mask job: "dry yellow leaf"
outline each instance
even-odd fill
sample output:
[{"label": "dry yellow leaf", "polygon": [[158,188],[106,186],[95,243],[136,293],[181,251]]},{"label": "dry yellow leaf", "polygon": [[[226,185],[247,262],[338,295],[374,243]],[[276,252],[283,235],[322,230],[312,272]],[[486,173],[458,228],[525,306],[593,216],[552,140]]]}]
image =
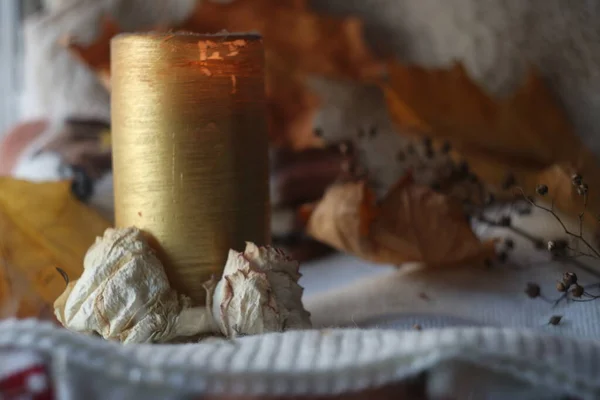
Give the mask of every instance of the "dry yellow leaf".
[{"label": "dry yellow leaf", "polygon": [[308,220],[307,231],[311,236],[340,250],[374,262],[398,265],[407,262],[419,262],[432,266],[442,266],[481,261],[494,256],[494,241],[481,242],[472,231],[460,204],[449,197],[433,191],[427,187],[416,185],[408,179],[402,179],[378,204],[364,181],[337,184],[331,187],[312,211]]},{"label": "dry yellow leaf", "polygon": [[[572,173],[580,172],[593,190],[600,182],[600,170],[594,158],[574,133],[564,111],[558,104],[535,69],[531,69],[523,85],[510,97],[503,99],[495,99],[474,83],[460,63],[449,69],[430,69],[393,63],[390,67],[390,80],[382,85],[392,117],[399,126],[417,133],[444,139],[450,142],[455,150],[469,163],[471,169],[486,183],[500,189],[510,173],[514,178],[515,184],[522,187],[525,192],[532,193],[538,183],[548,184],[557,207],[572,213],[581,211],[581,202],[569,178]],[[590,190],[589,200],[590,210],[587,220],[592,221],[591,215],[600,213],[600,204],[593,200],[599,197]]]},{"label": "dry yellow leaf", "polygon": [[[109,225],[107,221],[72,196],[69,182],[54,182],[36,183],[0,177],[0,247],[1,279],[0,308],[8,306],[10,302],[15,300],[15,296],[25,300],[29,305],[27,310],[19,312],[19,316],[38,316],[43,305],[51,305],[65,288],[65,281],[55,268],[60,268],[72,279],[78,278],[82,272],[84,255],[97,236],[100,236]],[[15,287],[15,276],[19,277],[18,287]],[[41,298],[41,303],[31,300]]]}]

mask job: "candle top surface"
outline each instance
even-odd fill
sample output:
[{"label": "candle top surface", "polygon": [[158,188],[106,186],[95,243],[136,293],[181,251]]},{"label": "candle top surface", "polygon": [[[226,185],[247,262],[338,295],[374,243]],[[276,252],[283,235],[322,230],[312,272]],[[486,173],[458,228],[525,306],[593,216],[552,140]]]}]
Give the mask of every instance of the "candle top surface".
[{"label": "candle top surface", "polygon": [[131,38],[146,38],[155,40],[157,38],[165,40],[173,39],[194,42],[205,40],[224,42],[239,40],[258,41],[263,39],[261,34],[250,32],[231,32],[223,31],[216,33],[199,33],[188,31],[170,31],[166,32],[154,31],[148,32],[135,32],[121,33],[115,36],[112,40],[119,40]]}]

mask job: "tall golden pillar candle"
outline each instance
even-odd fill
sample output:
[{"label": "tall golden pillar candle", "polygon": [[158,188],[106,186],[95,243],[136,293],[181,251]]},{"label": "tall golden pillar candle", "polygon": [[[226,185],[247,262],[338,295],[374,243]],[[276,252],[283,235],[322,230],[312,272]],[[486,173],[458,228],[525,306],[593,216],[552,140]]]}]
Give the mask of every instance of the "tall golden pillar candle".
[{"label": "tall golden pillar candle", "polygon": [[111,43],[113,165],[114,174],[116,223],[118,227],[135,226],[147,231],[154,241],[172,286],[178,291],[191,297],[195,304],[203,304],[205,295],[201,284],[222,271],[229,249],[243,251],[246,240],[265,245],[269,243],[268,145],[264,87],[264,54],[260,36],[231,34],[203,35],[184,33],[119,34]]}]

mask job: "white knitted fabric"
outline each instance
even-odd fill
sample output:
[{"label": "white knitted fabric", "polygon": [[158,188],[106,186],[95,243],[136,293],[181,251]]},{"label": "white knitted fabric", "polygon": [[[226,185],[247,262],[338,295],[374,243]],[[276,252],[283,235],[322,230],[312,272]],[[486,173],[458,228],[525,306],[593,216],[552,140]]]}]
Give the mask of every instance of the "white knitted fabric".
[{"label": "white knitted fabric", "polygon": [[[330,394],[360,390],[401,380],[425,370],[432,370],[428,383],[430,393],[460,393],[466,376],[460,370],[470,373],[470,398],[505,399],[557,399],[567,394],[583,399],[598,399],[600,394],[600,343],[549,336],[537,335],[531,332],[488,328],[449,329],[424,331],[344,330],[300,331],[247,337],[235,340],[214,340],[188,345],[138,345],[126,346],[76,334],[40,322],[8,320],[0,323],[0,345],[39,351],[50,361],[59,399],[99,398],[168,399],[188,398],[209,393],[252,394]],[[481,386],[486,387],[485,391],[476,391]]]}]

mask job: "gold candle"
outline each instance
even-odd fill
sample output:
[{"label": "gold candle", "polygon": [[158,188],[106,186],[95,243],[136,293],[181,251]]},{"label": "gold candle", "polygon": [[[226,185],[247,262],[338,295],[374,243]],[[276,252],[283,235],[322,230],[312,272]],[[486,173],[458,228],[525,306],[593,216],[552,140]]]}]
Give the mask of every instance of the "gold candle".
[{"label": "gold candle", "polygon": [[149,233],[164,265],[171,284],[178,291],[191,297],[195,305],[204,303],[205,295],[202,284],[214,274],[220,274],[230,248],[243,252],[246,240],[265,245],[269,243],[268,145],[264,87],[264,54],[260,36],[231,34],[201,35],[182,33],[119,34],[111,42],[113,164],[115,193],[115,218],[117,227],[136,226]]}]

